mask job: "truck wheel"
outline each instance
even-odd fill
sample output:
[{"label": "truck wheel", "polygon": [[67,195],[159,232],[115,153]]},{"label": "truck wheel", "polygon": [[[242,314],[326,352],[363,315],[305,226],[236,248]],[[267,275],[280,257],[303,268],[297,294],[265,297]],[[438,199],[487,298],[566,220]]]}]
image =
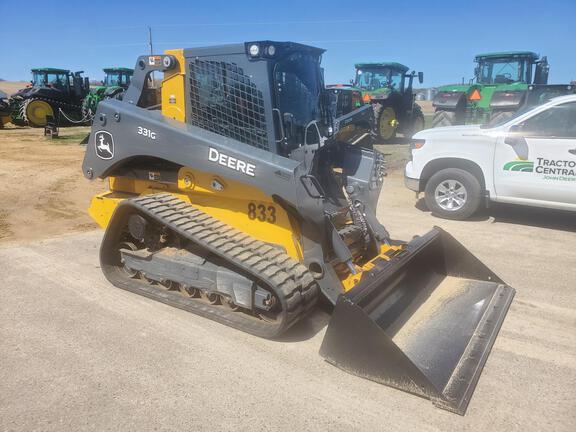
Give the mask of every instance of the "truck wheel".
[{"label": "truck wheel", "polygon": [[453,111],[437,110],[434,115],[432,123],[432,128],[439,127],[451,126],[456,124],[456,113]]},{"label": "truck wheel", "polygon": [[432,214],[446,219],[461,220],[466,219],[473,215],[480,207],[482,200],[481,186],[479,180],[473,175],[467,171],[456,168],[448,168],[435,173],[428,181],[425,188],[425,201]]}]

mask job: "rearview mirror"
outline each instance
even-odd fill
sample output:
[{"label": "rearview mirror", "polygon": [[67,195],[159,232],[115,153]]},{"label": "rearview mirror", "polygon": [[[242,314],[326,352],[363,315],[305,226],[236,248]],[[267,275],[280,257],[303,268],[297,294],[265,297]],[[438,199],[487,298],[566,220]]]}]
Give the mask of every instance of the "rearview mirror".
[{"label": "rearview mirror", "polygon": [[418,72],[418,80],[420,84],[422,84],[424,80],[424,76],[423,72]]}]

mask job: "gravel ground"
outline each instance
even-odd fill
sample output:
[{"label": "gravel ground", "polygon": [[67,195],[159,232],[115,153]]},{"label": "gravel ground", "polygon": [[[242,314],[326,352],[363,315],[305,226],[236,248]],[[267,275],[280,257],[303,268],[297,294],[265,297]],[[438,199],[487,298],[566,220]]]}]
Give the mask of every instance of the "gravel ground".
[{"label": "gravel ground", "polygon": [[499,206],[469,222],[445,221],[431,217],[403,186],[400,171],[389,175],[377,213],[395,238],[404,239],[426,232],[434,223],[446,229],[518,291],[464,418],[436,408],[429,401],[347,374],[323,361],[318,352],[329,316],[321,309],[290,331],[282,341],[263,340],[115,288],[105,281],[98,266],[99,230],[39,240],[12,239],[0,247],[0,371],[0,431],[157,430],[278,430],[537,431],[573,431],[576,427],[576,240],[573,214]]}]

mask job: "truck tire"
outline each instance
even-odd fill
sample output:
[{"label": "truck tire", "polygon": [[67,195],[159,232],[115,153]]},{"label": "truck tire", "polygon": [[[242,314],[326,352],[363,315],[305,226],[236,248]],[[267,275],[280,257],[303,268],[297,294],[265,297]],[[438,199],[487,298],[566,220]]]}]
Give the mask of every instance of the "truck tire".
[{"label": "truck tire", "polygon": [[456,112],[453,111],[437,110],[434,115],[432,123],[432,128],[451,126],[456,124]]},{"label": "truck tire", "polygon": [[425,201],[427,206],[433,215],[447,219],[458,220],[463,220],[468,218],[474,214],[480,208],[482,201],[482,190],[480,182],[477,177],[467,171],[457,168],[447,168],[437,172],[427,181],[425,189]]}]

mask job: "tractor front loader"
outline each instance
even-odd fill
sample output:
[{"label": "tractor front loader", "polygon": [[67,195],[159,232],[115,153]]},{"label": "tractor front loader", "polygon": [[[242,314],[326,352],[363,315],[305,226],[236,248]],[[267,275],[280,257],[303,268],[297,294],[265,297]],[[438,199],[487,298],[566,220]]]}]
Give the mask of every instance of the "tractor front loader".
[{"label": "tractor front loader", "polygon": [[[275,338],[306,317],[321,296],[335,306],[320,353],[329,362],[348,372],[431,399],[438,406],[463,415],[515,292],[446,232],[437,227],[407,243],[394,240],[376,218],[376,208],[385,173],[384,155],[356,144],[371,106],[360,107],[359,113],[334,118],[334,101],[325,89],[320,61],[323,50],[298,43],[261,41],[240,44],[166,51],[164,55],[139,56],[131,83],[122,100],[106,99],[98,104],[83,164],[84,175],[89,179],[108,178],[110,190],[93,198],[89,212],[105,230],[100,252],[101,269],[113,285],[261,337]],[[150,106],[146,78],[153,72],[163,72],[160,107]]]}]

